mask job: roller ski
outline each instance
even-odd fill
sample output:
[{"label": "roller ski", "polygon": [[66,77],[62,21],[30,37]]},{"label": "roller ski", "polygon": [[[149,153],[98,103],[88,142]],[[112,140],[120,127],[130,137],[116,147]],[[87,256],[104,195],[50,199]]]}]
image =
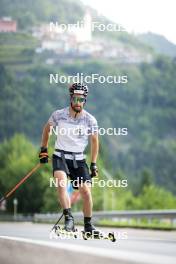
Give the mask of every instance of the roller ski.
[{"label": "roller ski", "polygon": [[[54,234],[54,238],[59,238],[65,239],[70,238],[78,239],[91,240],[96,239],[109,240],[113,242],[117,241],[116,240],[114,233],[112,232],[107,235],[103,234],[101,231],[97,230],[91,222],[91,218],[89,217],[85,217],[84,220],[84,230],[80,232],[75,228],[74,223],[74,219],[70,211],[69,212],[67,208],[67,211],[63,211],[63,213],[56,223],[53,227],[50,234],[50,239],[51,237],[52,239]],[[65,216],[64,226],[62,228],[59,224],[59,223],[63,216]]]},{"label": "roller ski", "polygon": [[64,239],[69,238],[76,238],[74,239],[78,238],[78,234],[77,229],[76,229],[69,231],[65,230],[65,229],[64,227],[60,227],[58,224],[57,227],[56,225],[54,231],[58,238],[59,237]]},{"label": "roller ski", "polygon": [[96,239],[105,240],[109,240],[113,242],[117,241],[116,240],[115,236],[113,232],[111,232],[106,235],[105,235],[102,233],[98,231],[99,232],[91,232],[93,233],[82,231],[82,236],[84,240],[91,240]]},{"label": "roller ski", "polygon": [[[59,237],[61,237],[61,236],[66,238],[69,237],[77,238],[77,229],[75,229],[74,223],[74,219],[69,209],[65,209],[64,211],[63,209],[63,213],[59,219],[53,227],[51,231],[52,232],[53,230],[55,234]],[[64,215],[65,219],[64,222],[64,226],[62,227],[58,224]]]},{"label": "roller ski", "polygon": [[112,233],[108,233],[108,235],[104,235],[101,231],[97,230],[93,224],[91,222],[91,218],[87,218],[89,217],[85,218],[84,229],[84,231],[82,231],[82,236],[84,240],[97,239],[109,240],[113,242],[117,241],[116,240],[115,236],[113,232]]}]

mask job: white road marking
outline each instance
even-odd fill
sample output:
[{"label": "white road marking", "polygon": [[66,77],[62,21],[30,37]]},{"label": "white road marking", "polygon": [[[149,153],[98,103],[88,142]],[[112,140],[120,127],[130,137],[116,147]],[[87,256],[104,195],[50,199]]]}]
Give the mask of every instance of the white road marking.
[{"label": "white road marking", "polygon": [[90,254],[91,255],[110,258],[124,261],[129,261],[127,262],[132,263],[161,264],[166,264],[164,263],[175,264],[176,262],[176,258],[170,256],[155,254],[148,254],[135,251],[136,252],[121,250],[115,250],[100,248],[96,247],[96,248],[89,246],[76,245],[68,243],[67,244],[59,242],[59,243],[47,241],[29,239],[25,238],[6,236],[0,236],[0,238],[15,241],[33,244],[37,245],[44,246],[66,250],[74,252]]}]

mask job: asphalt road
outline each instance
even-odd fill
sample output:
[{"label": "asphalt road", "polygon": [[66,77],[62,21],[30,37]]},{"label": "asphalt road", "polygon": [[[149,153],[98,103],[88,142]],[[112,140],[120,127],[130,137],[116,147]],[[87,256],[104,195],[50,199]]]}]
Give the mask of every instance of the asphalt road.
[{"label": "asphalt road", "polygon": [[[114,231],[117,241],[113,243],[107,240],[90,240],[86,241],[80,238],[78,239],[58,239],[58,237],[51,236],[50,232],[52,225],[46,224],[22,223],[6,223],[0,222],[0,240],[5,239],[38,245],[42,245],[51,248],[61,248],[70,251],[74,250],[80,252],[85,252],[88,254],[111,257],[113,259],[126,261],[122,263],[140,263],[140,264],[147,263],[156,264],[154,263],[163,264],[176,264],[176,231],[159,231],[147,230],[129,229],[121,228],[117,229],[105,228],[100,228],[104,233],[108,233],[110,231]],[[81,226],[77,228],[81,231]],[[1,250],[0,255],[1,257]]]}]

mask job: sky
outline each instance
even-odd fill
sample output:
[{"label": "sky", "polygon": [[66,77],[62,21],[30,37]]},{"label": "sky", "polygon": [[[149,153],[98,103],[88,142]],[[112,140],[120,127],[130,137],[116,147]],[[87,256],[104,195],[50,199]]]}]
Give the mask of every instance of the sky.
[{"label": "sky", "polygon": [[109,1],[103,0],[82,0],[83,3],[88,5],[96,9],[99,13],[104,15],[109,18],[113,21],[119,23],[124,26],[127,31],[135,33],[151,32],[159,34],[164,36],[170,41],[176,44],[176,0],[107,0]]}]

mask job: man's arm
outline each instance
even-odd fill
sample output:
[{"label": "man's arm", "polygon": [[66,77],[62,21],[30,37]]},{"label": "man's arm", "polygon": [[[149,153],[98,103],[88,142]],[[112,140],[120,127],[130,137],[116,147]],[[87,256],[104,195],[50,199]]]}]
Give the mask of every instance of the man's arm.
[{"label": "man's arm", "polygon": [[97,158],[99,150],[99,144],[98,133],[90,135],[91,145],[91,161],[92,163],[96,163]]},{"label": "man's arm", "polygon": [[49,122],[47,122],[44,127],[43,130],[41,144],[41,149],[39,155],[40,163],[48,163],[48,145],[50,128],[51,124],[50,126]]},{"label": "man's arm", "polygon": [[48,147],[49,135],[51,124],[48,123],[50,122],[47,122],[44,127],[43,130],[41,143],[41,147],[49,148]]},{"label": "man's arm", "polygon": [[98,174],[98,169],[96,163],[99,150],[99,144],[98,133],[96,134],[91,135],[91,163],[90,167],[91,173],[91,177],[96,177]]}]

